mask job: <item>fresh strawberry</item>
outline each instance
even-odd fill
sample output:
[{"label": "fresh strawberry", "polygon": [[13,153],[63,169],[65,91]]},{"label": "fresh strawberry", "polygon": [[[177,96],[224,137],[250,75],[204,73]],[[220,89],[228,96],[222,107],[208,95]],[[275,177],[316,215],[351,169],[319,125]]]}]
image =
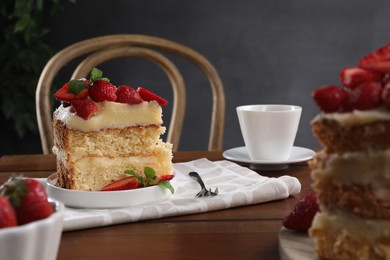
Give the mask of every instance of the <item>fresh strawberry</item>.
[{"label": "fresh strawberry", "polygon": [[345,96],[346,96],[343,101],[339,110],[339,112],[350,112],[354,110],[357,99],[357,93],[353,90],[348,88],[344,88]]},{"label": "fresh strawberry", "polygon": [[129,176],[131,177],[126,177],[105,186],[101,191],[111,191],[124,190],[135,189],[140,187],[140,184],[138,178],[134,176]]},{"label": "fresh strawberry", "polygon": [[312,97],[315,102],[317,105],[323,112],[328,113],[334,112],[338,110],[340,108],[346,97],[346,95],[345,91],[341,88],[337,86],[333,85],[328,85],[317,89],[312,93]]},{"label": "fresh strawberry", "polygon": [[37,180],[31,179],[27,179],[11,178],[8,182],[4,184],[3,188],[4,195],[9,199],[15,210],[18,224],[20,225],[28,223],[45,218],[49,216],[53,213],[53,209],[48,200],[46,192],[44,188]]},{"label": "fresh strawberry", "polygon": [[305,232],[311,227],[312,221],[315,215],[319,211],[319,207],[317,203],[316,198],[317,198],[315,193],[309,193],[302,199],[297,203],[292,211],[289,215],[285,217],[282,223],[284,227],[293,230],[301,232]]},{"label": "fresh strawberry", "polygon": [[368,82],[358,85],[353,91],[356,96],[356,103],[354,104],[354,108],[360,110],[366,110],[371,109],[380,105],[381,101],[382,87],[380,83],[374,82]]},{"label": "fresh strawberry", "polygon": [[390,71],[390,44],[388,44],[384,46],[365,56],[359,61],[359,67],[369,70],[370,70],[382,73],[389,73]]},{"label": "fresh strawberry", "polygon": [[157,101],[160,106],[166,106],[168,103],[169,102],[165,99],[150,91],[144,88],[138,86],[137,91],[143,100],[148,101]]},{"label": "fresh strawberry", "polygon": [[166,175],[156,174],[154,178],[149,179],[148,184],[149,185],[155,185],[160,183],[164,181],[169,181],[173,179],[174,177],[174,175],[172,174]]},{"label": "fresh strawberry", "polygon": [[171,174],[167,175],[157,175],[157,177],[156,177],[159,183],[160,182],[165,181],[169,181],[173,179],[175,175]]},{"label": "fresh strawberry", "polygon": [[116,93],[117,97],[116,102],[122,103],[133,104],[138,104],[142,102],[143,102],[143,100],[139,94],[134,88],[124,85],[117,87]]},{"label": "fresh strawberry", "polygon": [[0,194],[0,228],[10,227],[17,226],[17,221],[16,214],[13,207],[9,201],[5,196],[1,196]]},{"label": "fresh strawberry", "polygon": [[381,99],[383,104],[385,105],[387,109],[390,109],[390,82],[388,82],[388,83],[384,85],[381,95]]},{"label": "fresh strawberry", "polygon": [[117,98],[116,93],[117,87],[105,80],[96,80],[90,85],[89,90],[89,96],[92,100],[96,102],[109,101],[116,101]]},{"label": "fresh strawberry", "polygon": [[98,111],[98,108],[96,104],[91,101],[86,99],[87,100],[76,100],[72,101],[72,105],[77,115],[85,120],[87,120],[92,116],[96,115]]},{"label": "fresh strawberry", "polygon": [[355,67],[350,67],[348,68],[344,68],[340,73],[340,80],[344,86],[351,88],[353,88],[361,83],[365,82],[376,81],[380,81],[382,77],[382,73],[375,72],[361,68]]},{"label": "fresh strawberry", "polygon": [[[54,95],[55,98],[60,101],[68,101],[84,99],[88,96],[88,83],[87,81],[79,80],[75,80],[65,83],[62,88],[59,89]],[[84,83],[79,83],[82,85],[86,86],[85,87],[75,88],[70,87],[71,83],[72,82],[76,83],[74,84],[79,84],[75,81],[82,82]]]}]

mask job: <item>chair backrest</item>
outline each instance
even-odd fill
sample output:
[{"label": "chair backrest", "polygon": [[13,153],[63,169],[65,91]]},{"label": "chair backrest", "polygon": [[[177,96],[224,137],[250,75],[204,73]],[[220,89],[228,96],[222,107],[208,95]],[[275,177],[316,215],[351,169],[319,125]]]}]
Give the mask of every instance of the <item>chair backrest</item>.
[{"label": "chair backrest", "polygon": [[93,67],[112,59],[124,57],[137,57],[144,58],[158,65],[167,75],[171,83],[173,90],[173,104],[170,124],[168,128],[167,141],[173,144],[173,150],[177,151],[179,146],[185,112],[186,100],[186,94],[184,81],[181,74],[175,65],[161,53],[169,53],[184,58],[198,67],[204,74],[207,78],[211,86],[212,92],[212,111],[208,150],[213,151],[218,151],[222,150],[224,126],[225,108],[225,100],[223,84],[214,66],[202,55],[190,48],[175,42],[161,38],[151,36],[127,34],[120,34],[92,38],[74,44],[60,51],[49,60],[42,72],[39,79],[36,91],[36,111],[43,152],[45,154],[52,153],[53,141],[51,94],[50,90],[54,79],[58,72],[70,61],[81,56],[88,55],[77,67],[70,79],[86,77]]}]

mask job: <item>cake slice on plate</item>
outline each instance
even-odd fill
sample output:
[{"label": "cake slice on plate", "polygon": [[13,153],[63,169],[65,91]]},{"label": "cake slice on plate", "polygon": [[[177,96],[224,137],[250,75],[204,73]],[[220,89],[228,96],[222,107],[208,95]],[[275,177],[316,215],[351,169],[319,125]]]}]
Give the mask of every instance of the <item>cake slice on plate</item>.
[{"label": "cake slice on plate", "polygon": [[55,111],[53,115],[54,139],[53,151],[56,155],[57,163],[58,185],[64,188],[77,190],[94,191],[101,190],[106,186],[127,177],[126,170],[132,171],[146,179],[144,171],[145,167],[152,168],[158,176],[173,175],[172,164],[172,145],[162,141],[161,136],[166,131],[162,124],[162,106],[168,104],[166,100],[144,88],[135,89],[126,85],[118,87],[109,82],[107,78],[103,78],[101,71],[94,69],[91,74],[91,80],[82,79],[72,80],[64,85],[54,96],[63,103]]}]

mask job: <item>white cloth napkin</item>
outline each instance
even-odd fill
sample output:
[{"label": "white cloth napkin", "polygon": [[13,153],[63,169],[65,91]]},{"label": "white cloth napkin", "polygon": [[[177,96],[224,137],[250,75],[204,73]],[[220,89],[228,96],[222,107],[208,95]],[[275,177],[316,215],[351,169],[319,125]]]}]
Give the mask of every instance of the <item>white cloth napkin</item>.
[{"label": "white cloth napkin", "polygon": [[[289,176],[282,176],[278,178],[265,177],[245,167],[240,166],[230,161],[220,161],[212,162],[206,159],[201,159],[183,163],[177,163],[173,165],[176,176],[175,194],[167,200],[151,205],[136,206],[124,208],[104,209],[82,209],[66,208],[64,214],[64,231],[83,229],[137,221],[189,214],[220,210],[235,207],[265,202],[274,200],[285,199],[291,195],[298,194],[301,189],[301,185],[297,178]],[[199,173],[208,188],[214,189],[218,187],[219,192],[218,196],[197,198],[195,196],[200,190],[200,185],[187,174],[191,171],[195,171]]]}]

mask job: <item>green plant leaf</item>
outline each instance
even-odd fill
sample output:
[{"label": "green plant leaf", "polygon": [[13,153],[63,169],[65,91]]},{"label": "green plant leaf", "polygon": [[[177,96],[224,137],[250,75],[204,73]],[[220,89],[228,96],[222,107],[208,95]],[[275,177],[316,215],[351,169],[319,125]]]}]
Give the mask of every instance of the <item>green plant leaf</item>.
[{"label": "green plant leaf", "polygon": [[25,30],[27,27],[32,21],[30,15],[24,15],[18,20],[14,27],[14,33],[16,33]]}]

